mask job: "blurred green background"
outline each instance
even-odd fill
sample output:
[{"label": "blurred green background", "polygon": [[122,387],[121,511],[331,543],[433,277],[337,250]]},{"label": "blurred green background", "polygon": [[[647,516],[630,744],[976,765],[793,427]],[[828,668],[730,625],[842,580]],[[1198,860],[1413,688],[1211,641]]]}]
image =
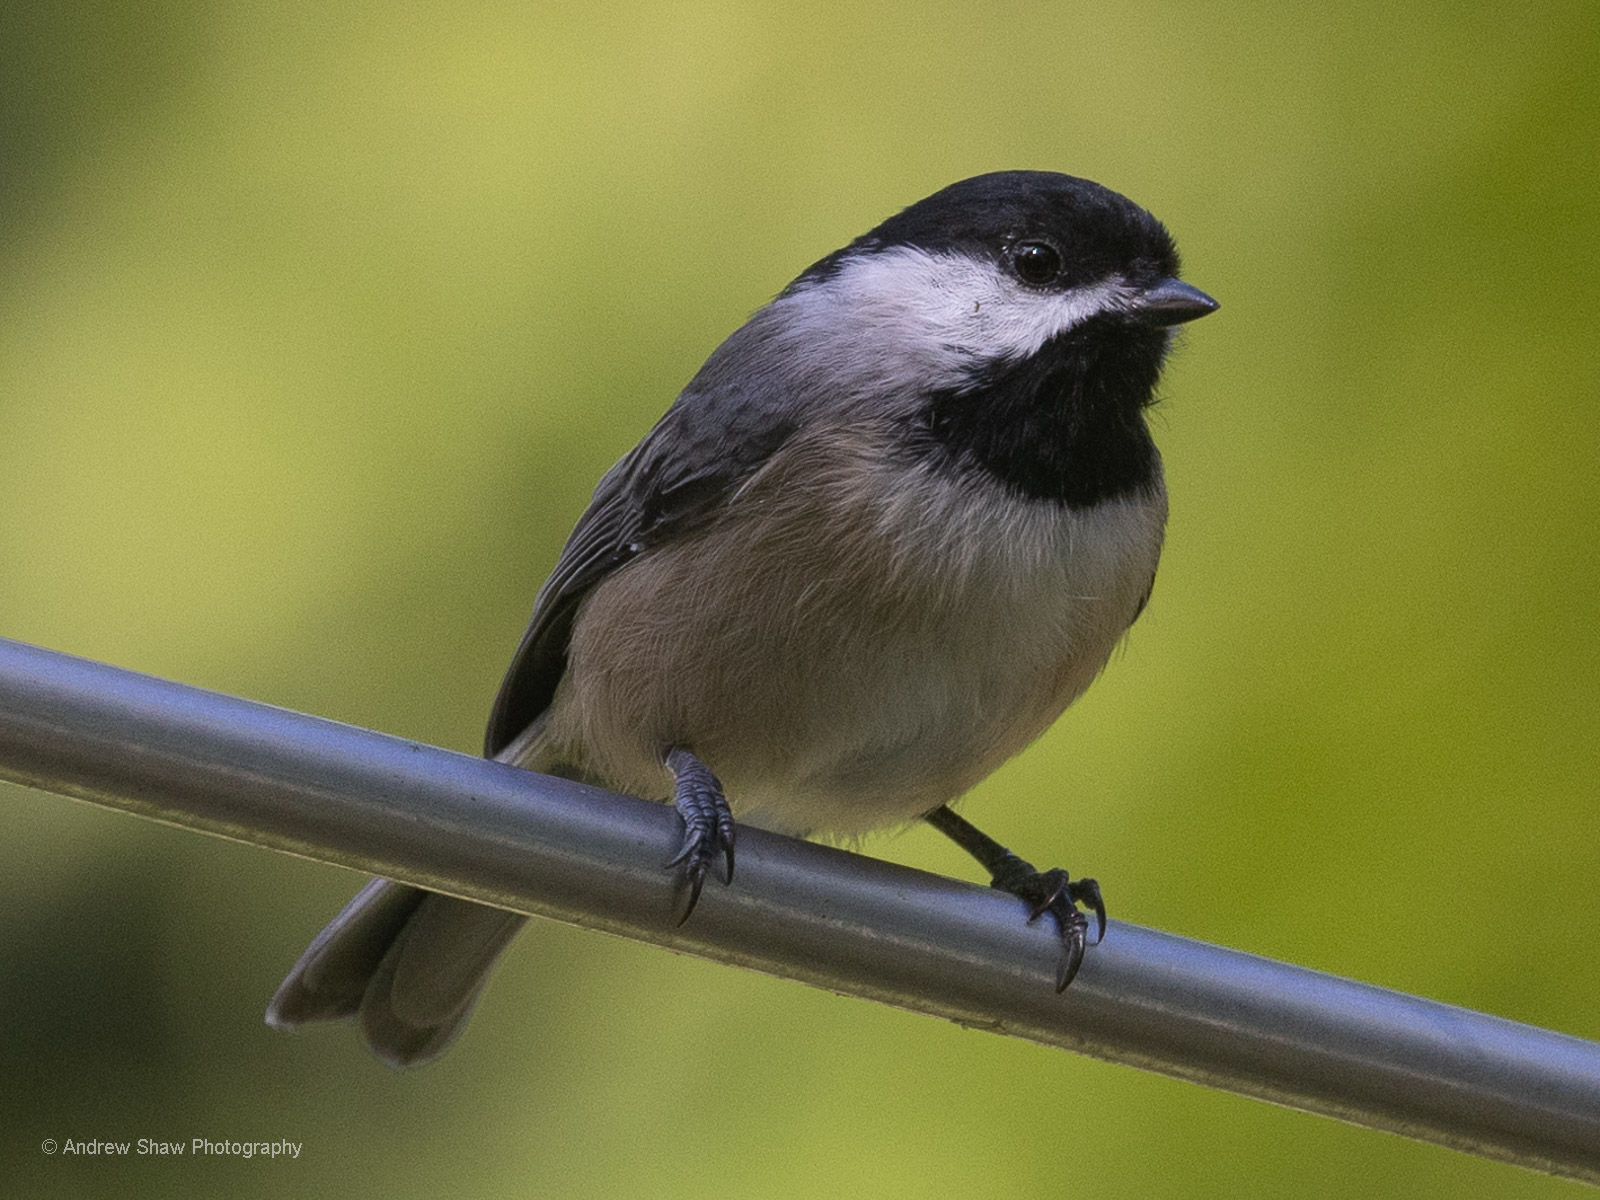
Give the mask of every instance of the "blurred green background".
[{"label": "blurred green background", "polygon": [[[197,3],[6,4],[0,42],[0,635],[469,751],[538,587],[599,474],[645,430],[717,342],[809,262],[940,185],[987,169],[1045,167],[1093,177],[1145,203],[1175,230],[1190,279],[1223,301],[1174,358],[1156,422],[1174,500],[1169,546],[1152,606],[1099,686],[1039,744],[977,791],[965,811],[1026,854],[1099,876],[1115,916],[1600,1039],[1599,535],[1600,9],[1594,3],[1289,5],[858,3],[848,5]],[[456,1050],[419,1073],[386,1071],[341,1027],[280,1036],[260,1023],[266,999],[306,941],[359,882],[352,875],[13,788],[4,790],[0,892],[0,1175],[12,1195],[763,1196],[1550,1196],[1575,1184],[542,922],[521,937]],[[42,1138],[302,1141],[299,1161],[50,1159]],[[932,832],[869,838],[866,852],[977,879]]]}]

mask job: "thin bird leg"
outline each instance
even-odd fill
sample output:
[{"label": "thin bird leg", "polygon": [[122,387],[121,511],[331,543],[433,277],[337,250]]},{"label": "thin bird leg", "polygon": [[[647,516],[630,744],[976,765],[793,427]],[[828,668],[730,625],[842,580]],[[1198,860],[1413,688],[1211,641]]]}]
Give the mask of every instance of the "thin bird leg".
[{"label": "thin bird leg", "polygon": [[1057,922],[1063,945],[1056,986],[1057,993],[1065,990],[1077,974],[1086,952],[1088,921],[1076,905],[1082,903],[1095,914],[1097,925],[1096,944],[1105,937],[1106,911],[1098,883],[1089,877],[1071,881],[1067,872],[1059,868],[1041,872],[971,824],[947,806],[941,806],[925,816],[925,820],[977,860],[992,875],[992,887],[1018,896],[1031,904],[1030,923],[1049,911]]},{"label": "thin bird leg", "polygon": [[695,909],[707,874],[719,856],[725,858],[727,885],[733,880],[735,830],[732,815],[720,782],[706,765],[685,747],[671,747],[663,753],[663,761],[675,778],[673,803],[685,823],[684,839],[676,855],[664,865],[670,868],[682,865],[690,889],[688,903],[678,924],[683,924]]}]

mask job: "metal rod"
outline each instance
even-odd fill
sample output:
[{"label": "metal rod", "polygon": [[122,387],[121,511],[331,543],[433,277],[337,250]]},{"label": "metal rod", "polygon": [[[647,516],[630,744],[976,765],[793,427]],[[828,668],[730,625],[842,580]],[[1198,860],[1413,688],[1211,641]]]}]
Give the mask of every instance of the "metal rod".
[{"label": "metal rod", "polygon": [[1053,930],[1024,922],[1022,902],[985,888],[752,829],[741,830],[737,883],[708,889],[692,919],[680,929],[674,920],[681,898],[662,862],[680,834],[672,809],[476,758],[0,639],[0,778],[174,824],[652,943],[979,1027],[1582,1180],[1600,1184],[1600,1044],[1114,921],[1064,996],[1052,988],[1059,944]]}]

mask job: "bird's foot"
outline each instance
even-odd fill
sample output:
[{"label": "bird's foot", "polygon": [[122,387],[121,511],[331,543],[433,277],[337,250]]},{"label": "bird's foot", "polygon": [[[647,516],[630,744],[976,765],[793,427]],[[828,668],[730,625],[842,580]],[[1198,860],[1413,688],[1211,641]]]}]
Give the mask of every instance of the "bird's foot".
[{"label": "bird's foot", "polygon": [[1031,906],[1030,923],[1049,912],[1055,920],[1062,940],[1062,953],[1057,972],[1056,991],[1062,993],[1073,980],[1083,961],[1087,944],[1087,916],[1076,907],[1081,903],[1096,916],[1096,945],[1103,939],[1106,926],[1106,912],[1099,885],[1094,879],[1071,880],[1067,872],[1059,868],[1041,872],[944,805],[933,810],[923,818],[980,862],[991,873],[993,887],[1023,898]]},{"label": "bird's foot", "polygon": [[991,886],[1022,898],[1031,906],[1029,921],[1034,921],[1048,913],[1054,918],[1061,936],[1062,951],[1057,970],[1056,991],[1062,993],[1073,980],[1082,964],[1088,943],[1088,919],[1077,906],[1082,903],[1096,918],[1095,945],[1104,939],[1106,924],[1106,910],[1098,883],[1092,878],[1071,879],[1065,870],[1058,868],[1040,871],[1014,854],[1008,853],[991,866],[993,877]]},{"label": "bird's foot", "polygon": [[683,924],[696,908],[706,877],[719,857],[726,862],[725,883],[731,884],[733,876],[735,831],[732,815],[720,782],[707,766],[687,749],[673,748],[664,754],[664,763],[675,776],[674,805],[685,823],[684,839],[676,855],[665,864],[668,868],[681,866],[689,889],[688,902],[678,923]]}]

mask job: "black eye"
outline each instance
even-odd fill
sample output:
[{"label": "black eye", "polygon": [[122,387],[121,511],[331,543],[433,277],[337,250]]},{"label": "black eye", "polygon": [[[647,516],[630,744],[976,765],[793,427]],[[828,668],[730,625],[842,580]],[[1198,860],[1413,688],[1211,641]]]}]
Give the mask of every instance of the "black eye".
[{"label": "black eye", "polygon": [[1041,286],[1054,281],[1061,271],[1062,265],[1060,254],[1054,247],[1042,242],[1021,242],[1011,249],[1011,259],[1014,269],[1022,280],[1032,285]]}]

